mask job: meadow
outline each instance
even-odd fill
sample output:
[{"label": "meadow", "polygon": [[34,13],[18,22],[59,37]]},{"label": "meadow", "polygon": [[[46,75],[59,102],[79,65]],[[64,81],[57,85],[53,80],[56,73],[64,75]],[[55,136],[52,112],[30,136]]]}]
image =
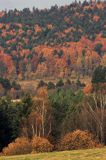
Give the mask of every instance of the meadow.
[{"label": "meadow", "polygon": [[102,148],[98,149],[94,149],[80,150],[69,151],[59,152],[43,153],[37,154],[25,155],[15,156],[5,157],[1,157],[0,160],[106,160],[106,148]]}]

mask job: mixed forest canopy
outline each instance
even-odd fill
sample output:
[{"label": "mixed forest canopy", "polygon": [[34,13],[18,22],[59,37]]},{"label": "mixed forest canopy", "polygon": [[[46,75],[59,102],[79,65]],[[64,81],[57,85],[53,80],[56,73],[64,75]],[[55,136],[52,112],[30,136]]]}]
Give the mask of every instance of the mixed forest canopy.
[{"label": "mixed forest canopy", "polygon": [[20,11],[16,9],[15,10],[3,11],[0,12],[0,76],[6,78],[13,79],[17,79],[17,78],[22,80],[27,79],[32,79],[46,77],[65,77],[72,76],[75,72],[79,78],[80,75],[84,76],[86,75],[91,76],[95,68],[100,65],[106,65],[106,6],[106,2],[90,2],[84,1],[83,3],[79,2],[79,3],[75,2],[69,5],[60,7],[56,5],[48,9],[41,10],[34,8],[31,11],[28,7]]}]

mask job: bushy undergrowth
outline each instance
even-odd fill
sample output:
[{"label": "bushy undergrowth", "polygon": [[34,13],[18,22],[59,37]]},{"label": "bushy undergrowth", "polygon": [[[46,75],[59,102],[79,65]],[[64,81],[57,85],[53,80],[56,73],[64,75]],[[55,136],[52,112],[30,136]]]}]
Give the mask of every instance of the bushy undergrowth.
[{"label": "bushy undergrowth", "polygon": [[31,140],[26,139],[28,138],[18,138],[13,142],[8,145],[8,146],[3,149],[3,155],[17,155],[24,154],[28,154],[32,152],[48,152],[53,150],[53,146],[47,139],[39,137],[35,137]]},{"label": "bushy undergrowth", "polygon": [[47,139],[39,137],[34,137],[32,140],[32,145],[33,151],[40,152],[49,152],[53,150],[53,146]]},{"label": "bushy undergrowth", "polygon": [[71,133],[66,134],[61,140],[59,145],[58,148],[60,150],[67,150],[82,149],[86,149],[95,147],[99,147],[100,146],[94,138],[92,134],[87,131],[75,130],[77,131],[75,131]]},{"label": "bushy undergrowth", "polygon": [[17,138],[14,142],[10,143],[7,147],[3,149],[3,155],[15,155],[26,154],[31,153],[32,149],[32,147],[30,141],[26,138]]},{"label": "bushy undergrowth", "polygon": [[[4,148],[2,154],[5,155],[13,155],[28,154],[30,153],[49,152],[53,151],[54,146],[50,143],[48,139],[40,137],[33,137],[32,141],[26,138],[20,137],[21,138],[17,138],[14,142],[10,143],[7,147]],[[95,140],[93,135],[87,131],[76,130],[76,131],[67,134],[61,139],[59,144],[58,145],[57,149],[62,151],[65,150],[83,149],[87,149],[97,147],[101,147],[101,145]]]}]

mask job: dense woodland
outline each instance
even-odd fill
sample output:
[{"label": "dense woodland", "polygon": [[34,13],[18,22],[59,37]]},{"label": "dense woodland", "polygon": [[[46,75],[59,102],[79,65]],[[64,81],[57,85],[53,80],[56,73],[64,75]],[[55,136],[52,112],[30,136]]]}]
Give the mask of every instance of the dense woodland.
[{"label": "dense woodland", "polygon": [[16,10],[4,11],[0,11],[0,76],[5,78],[14,79],[19,79],[23,80],[28,79],[33,79],[45,77],[66,77],[74,75],[78,77],[87,75],[91,77],[95,68],[100,64],[105,65],[106,63],[106,14],[106,2],[88,2],[84,1],[83,3],[77,2],[71,4],[67,6],[57,7],[59,6],[54,6],[49,9],[39,10],[35,8],[32,10],[26,8],[21,11]]},{"label": "dense woodland", "polygon": [[[90,2],[84,1],[83,3],[79,2],[80,3],[75,2],[67,6],[59,7],[55,5],[49,9],[39,10],[35,8],[32,10],[26,8],[21,11],[16,10],[4,11],[0,11],[0,154],[7,155],[25,154],[39,152],[44,152],[76,149],[85,148],[101,147],[106,144],[106,65],[106,2]],[[23,90],[23,84],[30,79],[29,93]],[[40,80],[35,89],[31,83],[36,83],[37,79]],[[45,82],[45,76],[49,80]],[[85,80],[89,77],[90,81]],[[80,80],[83,78],[85,82]]]}]

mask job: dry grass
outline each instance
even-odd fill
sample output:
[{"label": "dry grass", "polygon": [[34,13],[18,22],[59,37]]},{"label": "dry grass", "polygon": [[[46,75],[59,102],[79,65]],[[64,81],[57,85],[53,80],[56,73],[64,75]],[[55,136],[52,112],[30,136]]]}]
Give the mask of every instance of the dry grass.
[{"label": "dry grass", "polygon": [[[23,90],[28,90],[31,89],[29,90],[33,89],[32,90],[37,88],[38,84],[39,83],[41,79],[35,79],[37,80],[29,80],[19,81],[19,83],[21,86]],[[46,82],[47,83],[50,81],[54,83],[55,85],[58,80],[58,78],[56,79],[57,78],[48,77],[50,78],[46,77],[48,78],[42,78],[42,80]],[[87,84],[91,82],[91,78],[87,76],[83,77],[80,77],[80,81],[83,83]],[[69,78],[71,81],[76,82],[77,81],[77,77],[75,76],[74,78],[70,77]],[[66,81],[66,77],[65,79],[62,80]]]},{"label": "dry grass", "polygon": [[97,149],[81,150],[70,151],[58,152],[47,153],[35,154],[27,155],[6,157],[1,157],[0,160],[106,160],[106,148],[99,148],[101,149]]}]

